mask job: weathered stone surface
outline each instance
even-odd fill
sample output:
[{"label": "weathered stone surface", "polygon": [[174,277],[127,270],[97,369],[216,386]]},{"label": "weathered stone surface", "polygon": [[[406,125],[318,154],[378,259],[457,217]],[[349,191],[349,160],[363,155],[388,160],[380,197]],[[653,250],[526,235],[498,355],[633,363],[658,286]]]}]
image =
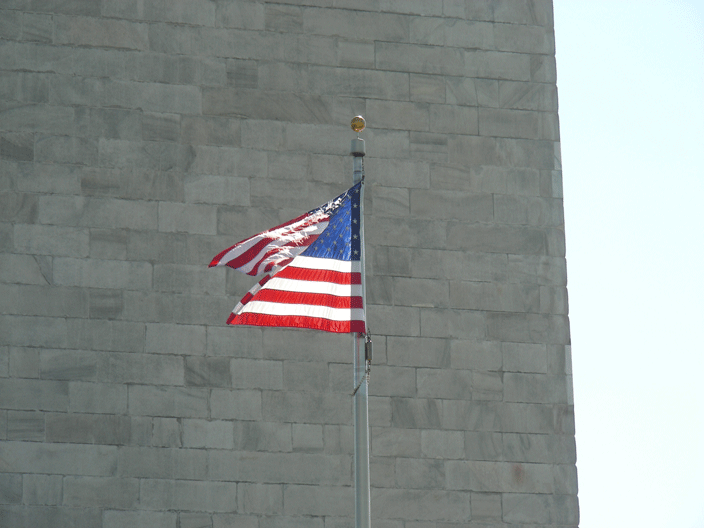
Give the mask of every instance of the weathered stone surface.
[{"label": "weathered stone surface", "polygon": [[143,230],[153,230],[157,224],[157,207],[155,203],[143,201],[90,198],[56,195],[46,195],[39,198],[39,222],[43,224],[110,229],[121,228]]},{"label": "weathered stone surface", "polygon": [[46,440],[51,442],[86,443],[109,445],[125,445],[129,443],[131,436],[131,419],[126,416],[78,414],[46,414]]},{"label": "weathered stone surface", "polygon": [[429,46],[376,42],[375,47],[377,68],[386,69],[396,71],[430,74],[464,75],[464,54],[458,49]]},{"label": "weathered stone surface", "polygon": [[234,429],[234,439],[235,449],[242,451],[261,451],[288,452],[292,451],[292,436],[290,424],[270,422],[236,422]]},{"label": "weathered stone surface", "polygon": [[401,458],[396,460],[396,485],[414,489],[420,488],[427,489],[440,489],[444,487],[445,473],[443,460],[432,460],[405,458]]},{"label": "weathered stone surface", "polygon": [[339,424],[348,423],[347,419],[351,419],[351,409],[346,395],[331,393],[327,394],[284,391],[262,391],[262,407],[263,415],[266,420],[290,422],[295,423],[310,423]]},{"label": "weathered stone surface", "polygon": [[81,260],[73,258],[55,258],[54,263],[54,284],[65,286],[86,287],[138,290],[150,288],[152,279],[152,266],[147,263],[141,263],[121,261],[97,260]]},{"label": "weathered stone surface", "polygon": [[464,447],[468,459],[473,460],[499,461],[503,459],[503,437],[500,433],[484,431],[466,431],[464,434]]},{"label": "weathered stone surface", "polygon": [[414,429],[439,428],[441,420],[441,401],[432,399],[392,398],[392,424],[396,427]]},{"label": "weathered stone surface", "polygon": [[449,399],[467,399],[472,392],[471,372],[459,370],[423,369],[417,369],[418,397],[427,397]]},{"label": "weathered stone surface", "polygon": [[71,382],[69,385],[69,407],[72,412],[79,412],[120,414],[125,413],[127,409],[127,388],[124,384],[91,383]]},{"label": "weathered stone surface", "polygon": [[59,505],[62,501],[62,476],[58,475],[24,475],[22,479],[23,488],[22,492],[23,502],[26,504],[49,505]]},{"label": "weathered stone surface", "polygon": [[9,505],[0,507],[0,521],[7,526],[81,526],[89,528],[102,528],[102,514],[100,509],[94,508],[63,507],[26,505],[18,506]]},{"label": "weathered stone surface", "polygon": [[217,418],[243,420],[262,420],[262,398],[261,391],[233,390],[213,389],[211,392],[211,414],[213,418]]},{"label": "weathered stone surface", "polygon": [[450,363],[450,352],[447,341],[440,339],[434,339],[395,337],[389,337],[387,347],[387,364],[392,365],[426,367],[447,367]]},{"label": "weathered stone surface", "polygon": [[113,446],[91,446],[71,444],[49,444],[33,442],[18,442],[9,441],[0,444],[0,454],[7,463],[7,469],[15,473],[19,468],[25,473],[101,476],[108,476],[113,474],[117,463],[117,448]]},{"label": "weathered stone surface", "polygon": [[324,441],[323,426],[311,424],[292,424],[292,443],[294,451],[313,452],[318,452],[324,449]]},{"label": "weathered stone surface", "polygon": [[283,511],[283,487],[279,485],[253,484],[238,484],[238,511],[245,513],[251,513],[271,515],[280,515]]},{"label": "weathered stone surface", "polygon": [[219,481],[257,482],[264,483],[288,483],[328,485],[351,485],[351,457],[347,455],[324,455],[299,453],[245,452],[209,451],[209,478]]},{"label": "weathered stone surface", "polygon": [[374,456],[407,456],[416,457],[420,456],[421,450],[421,431],[412,429],[388,428],[375,427],[371,429],[371,451]]},{"label": "weathered stone surface", "polygon": [[64,481],[64,503],[74,506],[130,509],[135,507],[139,498],[139,481],[135,479],[83,477],[67,477]]},{"label": "weathered stone surface", "polygon": [[206,390],[197,388],[169,387],[145,386],[135,385],[130,387],[129,394],[129,402],[130,408],[134,414],[148,416],[207,417],[207,405],[208,395]]},{"label": "weathered stone surface", "polygon": [[286,486],[284,493],[284,512],[288,515],[299,515],[307,513],[319,516],[336,516],[349,517],[354,515],[354,508],[353,503],[354,497],[352,487],[333,487],[329,486],[321,488],[314,486],[292,486]]},{"label": "weathered stone surface", "polygon": [[15,378],[0,379],[0,394],[4,409],[58,411],[66,411],[68,406],[68,384],[62,381],[34,380]]},{"label": "weathered stone surface", "polygon": [[231,449],[233,445],[233,434],[232,423],[225,421],[213,421],[187,419],[183,421],[183,441],[184,447],[204,448]]},{"label": "weathered stone surface", "polygon": [[200,326],[188,325],[170,325],[146,324],[146,337],[145,352],[149,353],[164,354],[172,354],[176,353],[192,355],[203,355],[205,351],[205,328]]},{"label": "weathered stone surface", "polygon": [[177,524],[177,513],[168,512],[132,511],[109,510],[104,513],[103,524],[103,528],[121,528],[129,526],[138,526],[142,525],[157,528],[176,528]]},{"label": "weathered stone surface", "polygon": [[128,477],[167,479],[204,479],[207,470],[205,466],[207,458],[205,451],[196,449],[178,449],[130,447],[128,448],[121,448],[118,454],[118,475]]},{"label": "weathered stone surface", "polygon": [[510,492],[543,493],[549,494],[553,492],[553,479],[551,466],[547,464],[512,464],[499,462],[467,461],[447,461],[446,466],[446,484],[448,489],[455,489],[488,492]]},{"label": "weathered stone surface", "polygon": [[7,440],[45,441],[45,418],[44,413],[32,411],[7,411],[6,426],[6,436]]},{"label": "weathered stone surface", "polygon": [[372,507],[372,515],[377,515],[384,518],[428,521],[467,522],[471,517],[471,510],[469,496],[465,493],[450,491],[432,490],[381,489],[378,493],[376,502]]},{"label": "weathered stone surface", "polygon": [[421,452],[424,457],[432,458],[451,459],[460,459],[464,457],[464,435],[458,431],[425,430],[421,432]]},{"label": "weathered stone surface", "polygon": [[236,495],[236,484],[225,482],[193,481],[183,480],[155,480],[147,479],[142,481],[140,488],[140,502],[144,507],[155,510],[168,510],[177,509],[191,511],[229,512],[232,508],[232,497]]},{"label": "weathered stone surface", "polygon": [[100,381],[118,384],[149,383],[164,385],[183,385],[185,374],[184,362],[181,357],[172,355],[138,354],[111,353],[107,359],[107,363],[101,363],[99,373]]}]

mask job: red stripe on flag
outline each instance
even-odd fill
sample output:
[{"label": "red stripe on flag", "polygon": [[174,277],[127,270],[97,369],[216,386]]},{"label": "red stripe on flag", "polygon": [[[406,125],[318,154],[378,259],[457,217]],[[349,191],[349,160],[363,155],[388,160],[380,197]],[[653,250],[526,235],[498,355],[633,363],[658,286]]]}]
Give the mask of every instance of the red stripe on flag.
[{"label": "red stripe on flag", "polygon": [[[343,297],[333,295],[312,293],[283,291],[271,289],[263,289],[256,293],[256,300],[266,302],[289,304],[298,304],[324,306],[332,308],[346,309],[355,308],[363,308],[363,305],[361,296]],[[243,298],[242,304],[246,304]]]},{"label": "red stripe on flag", "polygon": [[363,333],[365,329],[364,321],[359,320],[347,321],[336,321],[319,318],[300,316],[282,316],[252,313],[244,313],[236,316],[232,313],[226,323],[233,325],[248,325],[272,327],[282,327],[305,328],[340,333],[358,332]]},{"label": "red stripe on flag", "polygon": [[296,280],[306,281],[327,282],[337,284],[346,285],[350,284],[357,285],[361,284],[361,273],[357,272],[340,272],[331,270],[307,268],[288,266],[276,274],[276,278],[282,278]]}]

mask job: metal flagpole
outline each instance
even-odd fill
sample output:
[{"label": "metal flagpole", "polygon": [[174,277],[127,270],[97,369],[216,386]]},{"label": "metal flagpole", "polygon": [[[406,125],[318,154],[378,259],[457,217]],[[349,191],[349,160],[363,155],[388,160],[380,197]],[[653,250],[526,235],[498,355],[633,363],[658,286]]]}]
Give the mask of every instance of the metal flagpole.
[{"label": "metal flagpole", "polygon": [[[368,364],[371,360],[371,343],[367,341],[367,335],[360,333],[353,333],[354,366],[354,428],[355,506],[355,528],[371,528],[370,501],[369,448],[368,402]],[[353,158],[353,174],[354,184],[359,183],[364,178],[363,159],[365,152],[365,143],[358,135],[365,126],[365,120],[360,116],[356,116],[352,121],[351,125],[353,130],[358,133],[357,138],[352,140],[350,154]],[[360,194],[361,279],[363,300],[366,319],[365,249],[364,242],[364,186],[362,184]]]}]

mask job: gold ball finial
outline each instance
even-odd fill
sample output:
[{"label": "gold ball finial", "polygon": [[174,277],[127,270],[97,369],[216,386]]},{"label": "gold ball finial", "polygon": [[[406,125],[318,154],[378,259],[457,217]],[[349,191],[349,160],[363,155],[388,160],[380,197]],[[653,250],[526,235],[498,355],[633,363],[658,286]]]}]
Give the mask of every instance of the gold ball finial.
[{"label": "gold ball finial", "polygon": [[365,129],[366,123],[363,117],[359,115],[354,117],[351,121],[351,127],[354,131],[358,133]]}]

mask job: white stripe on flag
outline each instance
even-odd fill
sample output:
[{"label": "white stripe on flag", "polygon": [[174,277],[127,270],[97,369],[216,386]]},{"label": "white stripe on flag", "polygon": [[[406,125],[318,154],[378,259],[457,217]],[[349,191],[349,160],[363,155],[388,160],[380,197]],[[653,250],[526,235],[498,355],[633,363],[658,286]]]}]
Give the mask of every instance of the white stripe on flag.
[{"label": "white stripe on flag", "polygon": [[258,313],[270,315],[287,316],[301,316],[326,319],[337,321],[341,321],[364,320],[364,313],[363,309],[356,308],[350,309],[339,309],[322,306],[295,304],[288,304],[258,301],[252,300],[244,306],[240,313]]},{"label": "white stripe on flag", "polygon": [[267,289],[294,292],[317,294],[324,294],[343,297],[358,296],[362,296],[362,290],[361,285],[357,284],[350,285],[348,284],[338,284],[327,282],[299,280],[280,278],[274,277],[263,287]]},{"label": "white stripe on flag", "polygon": [[328,258],[311,257],[300,255],[296,259],[289,264],[290,267],[336,271],[346,273],[354,272],[359,273],[361,272],[361,266],[360,261],[347,261]]}]

